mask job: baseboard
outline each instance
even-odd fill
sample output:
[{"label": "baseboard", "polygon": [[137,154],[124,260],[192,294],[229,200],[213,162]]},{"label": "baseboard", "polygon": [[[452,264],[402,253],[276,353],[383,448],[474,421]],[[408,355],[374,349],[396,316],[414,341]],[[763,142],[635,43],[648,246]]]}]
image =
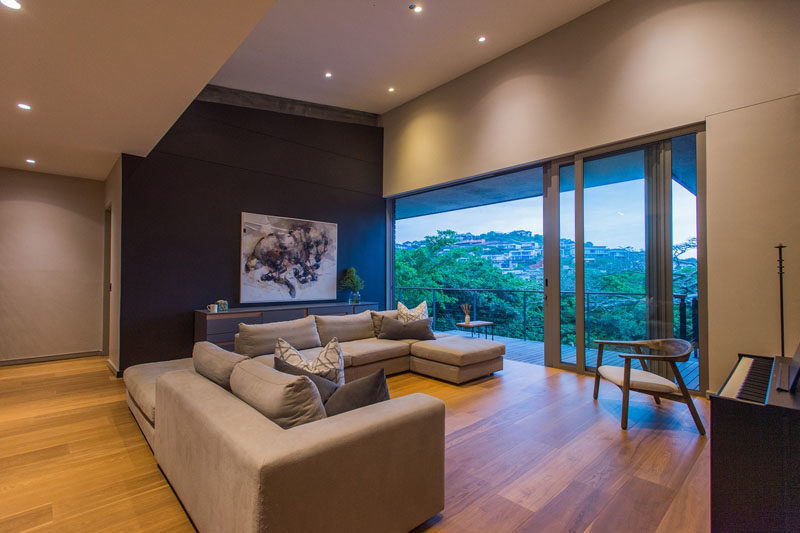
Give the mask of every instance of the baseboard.
[{"label": "baseboard", "polygon": [[6,360],[0,360],[0,366],[7,366],[24,364],[50,361],[71,359],[85,357],[103,355],[103,351],[91,351],[89,352],[83,352],[37,356]]},{"label": "baseboard", "polygon": [[122,372],[120,372],[118,368],[110,358],[106,360],[106,362],[107,366],[111,372],[115,377],[120,378],[122,377]]}]

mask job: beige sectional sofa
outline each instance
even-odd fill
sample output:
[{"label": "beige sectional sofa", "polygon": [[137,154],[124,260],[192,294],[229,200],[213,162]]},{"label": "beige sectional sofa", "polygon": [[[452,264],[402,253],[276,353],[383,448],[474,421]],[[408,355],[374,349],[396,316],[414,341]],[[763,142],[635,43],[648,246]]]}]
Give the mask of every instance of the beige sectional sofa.
[{"label": "beige sectional sofa", "polygon": [[[124,373],[129,407],[169,481],[200,531],[408,531],[443,509],[444,457],[444,404],[422,393],[401,397],[284,430],[220,385],[196,372],[192,358],[130,366]],[[388,375],[412,370],[458,384],[502,369],[503,344],[490,341],[437,334],[435,341],[377,339],[383,316],[396,317],[396,311],[341,316],[310,316],[302,319],[249,326],[242,323],[235,342],[235,352],[272,367],[276,340],[282,337],[307,358],[314,358],[331,338],[338,337],[344,357],[345,381],[352,381],[383,368]]]},{"label": "beige sectional sofa", "polygon": [[349,532],[366,531],[407,532],[442,510],[444,503],[444,404],[439,400],[423,394],[412,394],[287,429],[281,428],[236,396],[193,371],[183,370],[163,374],[157,381],[156,410],[158,414],[154,444],[155,457],[199,532],[312,531]]},{"label": "beige sectional sofa", "polygon": [[345,377],[347,381],[368,375],[381,368],[389,375],[411,370],[415,372],[455,383],[463,383],[502,370],[505,347],[502,343],[476,338],[464,338],[436,332],[436,340],[421,341],[414,339],[389,340],[377,338],[383,316],[397,318],[397,311],[366,311],[355,315],[335,316],[322,316],[310,315],[306,318],[289,321],[252,325],[240,324],[240,332],[235,337],[235,352],[254,357],[261,357],[266,361],[271,361],[277,337],[283,338],[309,359],[316,357],[328,341],[334,337],[338,339],[344,355]]}]

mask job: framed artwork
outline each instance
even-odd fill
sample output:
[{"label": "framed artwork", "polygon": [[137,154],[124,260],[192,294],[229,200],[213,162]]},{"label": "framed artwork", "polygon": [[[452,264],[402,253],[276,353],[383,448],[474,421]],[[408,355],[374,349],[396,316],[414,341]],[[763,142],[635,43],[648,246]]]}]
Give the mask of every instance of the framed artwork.
[{"label": "framed artwork", "polygon": [[337,275],[337,224],[242,212],[241,222],[240,303],[285,302],[319,300],[332,300],[336,298]]}]

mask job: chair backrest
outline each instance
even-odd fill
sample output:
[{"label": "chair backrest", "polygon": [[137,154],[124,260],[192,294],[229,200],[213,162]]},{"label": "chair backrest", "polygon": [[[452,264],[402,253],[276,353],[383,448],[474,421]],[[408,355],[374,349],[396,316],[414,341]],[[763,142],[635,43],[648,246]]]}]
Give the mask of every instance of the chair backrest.
[{"label": "chair backrest", "polygon": [[647,346],[651,353],[668,356],[674,356],[675,360],[687,360],[693,349],[692,345],[688,340],[673,338],[665,339],[654,339],[646,341]]}]

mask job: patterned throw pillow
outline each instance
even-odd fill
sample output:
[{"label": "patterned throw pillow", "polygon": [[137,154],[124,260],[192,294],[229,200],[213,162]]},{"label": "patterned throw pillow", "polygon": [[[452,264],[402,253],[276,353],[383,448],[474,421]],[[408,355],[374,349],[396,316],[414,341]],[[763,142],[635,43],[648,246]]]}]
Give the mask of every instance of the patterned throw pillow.
[{"label": "patterned throw pillow", "polygon": [[293,366],[330,380],[342,386],[345,380],[344,371],[344,360],[342,351],[336,338],[331,339],[314,360],[307,360],[299,352],[283,339],[278,338],[275,348],[275,358],[280,359]]},{"label": "patterned throw pillow", "polygon": [[398,301],[397,308],[398,313],[397,315],[397,319],[403,322],[410,322],[423,319],[428,318],[428,312],[427,303],[425,300],[413,309],[408,309],[403,303]]}]

